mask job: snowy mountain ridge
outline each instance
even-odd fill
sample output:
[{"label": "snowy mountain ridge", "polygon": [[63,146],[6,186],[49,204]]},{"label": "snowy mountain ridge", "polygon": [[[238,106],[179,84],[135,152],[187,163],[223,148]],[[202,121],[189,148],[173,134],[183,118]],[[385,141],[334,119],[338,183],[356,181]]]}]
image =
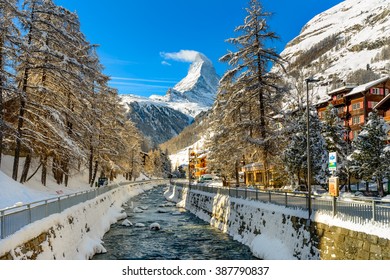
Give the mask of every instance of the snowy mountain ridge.
[{"label": "snowy mountain ridge", "polygon": [[219,78],[212,63],[207,57],[202,54],[198,53],[194,61],[190,67],[187,76],[172,88],[168,90],[165,96],[152,95],[148,98],[132,95],[121,95],[122,102],[128,110],[128,116],[136,125],[145,136],[150,139],[152,144],[160,144],[179,134],[186,126],[188,126],[199,113],[209,110],[213,104],[216,96],[219,84]]},{"label": "snowy mountain ridge", "polygon": [[331,86],[335,87],[346,82],[346,76],[359,69],[370,69],[380,75],[388,75],[390,68],[390,0],[346,0],[316,16],[305,25],[297,37],[288,43],[281,56],[289,62],[288,71],[300,71],[304,78],[314,76],[322,81],[318,86],[318,96],[324,99]]}]

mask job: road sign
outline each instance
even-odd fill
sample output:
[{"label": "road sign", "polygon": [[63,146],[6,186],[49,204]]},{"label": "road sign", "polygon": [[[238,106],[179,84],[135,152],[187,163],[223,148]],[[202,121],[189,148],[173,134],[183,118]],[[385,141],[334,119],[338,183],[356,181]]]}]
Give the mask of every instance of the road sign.
[{"label": "road sign", "polygon": [[329,164],[328,166],[330,171],[336,171],[337,169],[337,153],[335,152],[330,152],[329,155]]},{"label": "road sign", "polygon": [[337,177],[330,177],[329,180],[329,194],[334,197],[338,197],[339,195],[339,178]]}]

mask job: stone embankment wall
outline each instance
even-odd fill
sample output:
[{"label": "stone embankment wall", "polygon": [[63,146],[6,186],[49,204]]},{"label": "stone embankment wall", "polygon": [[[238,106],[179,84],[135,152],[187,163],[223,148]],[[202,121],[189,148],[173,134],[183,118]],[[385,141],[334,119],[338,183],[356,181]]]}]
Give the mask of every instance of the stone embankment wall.
[{"label": "stone embankment wall", "polygon": [[132,197],[152,187],[145,184],[145,186],[122,186],[88,201],[74,206],[58,214],[54,214],[42,220],[33,223],[23,228],[14,234],[0,241],[0,260],[12,260],[41,259],[45,260],[60,259],[88,259],[97,253],[104,252],[101,239],[109,229],[111,224],[124,217],[124,213],[122,213],[122,204]]},{"label": "stone embankment wall", "polygon": [[[166,193],[167,199],[177,202],[179,207],[184,207],[202,219],[209,222],[213,226],[227,233],[244,244],[250,247],[255,256],[264,259],[313,259],[336,260],[346,260],[361,259],[365,260],[376,259],[390,259],[390,240],[360,232],[316,222],[308,222],[306,211],[295,210],[275,205],[235,198],[227,196],[196,191],[190,191],[172,186]],[[263,252],[261,248],[266,248]]]}]

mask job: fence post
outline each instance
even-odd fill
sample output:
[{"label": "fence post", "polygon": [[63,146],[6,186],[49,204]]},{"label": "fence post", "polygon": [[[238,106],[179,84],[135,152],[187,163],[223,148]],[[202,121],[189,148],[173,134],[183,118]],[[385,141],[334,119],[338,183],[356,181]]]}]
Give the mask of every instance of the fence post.
[{"label": "fence post", "polygon": [[332,202],[332,211],[333,217],[336,216],[337,212],[337,201],[336,197],[333,197]]},{"label": "fence post", "polygon": [[287,192],[285,192],[285,205],[287,208],[288,204],[288,199]]},{"label": "fence post", "polygon": [[247,188],[245,188],[244,197],[246,200],[247,198]]},{"label": "fence post", "polygon": [[1,222],[1,236],[0,234],[1,239],[4,239],[5,237],[5,212],[4,210],[0,212],[1,218],[0,216],[1,220],[0,220]]},{"label": "fence post", "polygon": [[271,191],[268,191],[269,197],[269,201],[270,203],[272,199],[271,198]]},{"label": "fence post", "polygon": [[47,218],[48,214],[48,200],[45,200],[45,215]]},{"label": "fence post", "polygon": [[376,219],[376,202],[374,199],[372,202],[372,220],[375,221]]},{"label": "fence post", "polygon": [[28,211],[28,215],[29,215],[28,219],[30,219],[28,221],[29,225],[32,221],[32,220],[31,205],[29,204],[27,205]]},{"label": "fence post", "polygon": [[258,198],[258,194],[259,190],[257,188],[255,189],[256,193],[256,201],[260,200]]},{"label": "fence post", "polygon": [[58,199],[58,209],[60,214],[61,210],[61,202],[59,201],[61,201],[59,196]]}]

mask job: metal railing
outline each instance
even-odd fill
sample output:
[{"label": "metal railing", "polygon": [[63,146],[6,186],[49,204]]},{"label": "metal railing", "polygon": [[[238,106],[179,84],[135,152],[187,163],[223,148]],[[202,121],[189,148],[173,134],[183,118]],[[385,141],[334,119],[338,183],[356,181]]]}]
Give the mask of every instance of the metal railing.
[{"label": "metal railing", "polygon": [[90,190],[56,197],[34,202],[19,206],[12,207],[4,209],[0,209],[0,239],[3,239],[8,236],[11,235],[23,227],[31,223],[42,219],[54,214],[59,213],[73,206],[95,198],[102,194],[106,193],[123,185],[138,185],[153,182],[161,182],[161,180],[147,180],[149,181],[124,182],[97,188]]},{"label": "metal railing", "polygon": [[[364,224],[372,221],[380,223],[387,226],[390,222],[390,202],[385,202],[380,200],[370,199],[356,198],[345,200],[339,198],[335,200],[316,195],[312,195],[312,209],[314,213],[319,212],[336,217],[345,221],[350,221],[359,224]],[[297,209],[308,210],[308,193],[293,193],[277,191],[269,191],[256,189],[223,187],[214,187],[202,185],[191,185],[191,190],[197,190],[212,193],[231,196],[231,197],[254,200],[283,206]],[[188,184],[183,183],[173,182],[176,186],[188,188]]]}]

